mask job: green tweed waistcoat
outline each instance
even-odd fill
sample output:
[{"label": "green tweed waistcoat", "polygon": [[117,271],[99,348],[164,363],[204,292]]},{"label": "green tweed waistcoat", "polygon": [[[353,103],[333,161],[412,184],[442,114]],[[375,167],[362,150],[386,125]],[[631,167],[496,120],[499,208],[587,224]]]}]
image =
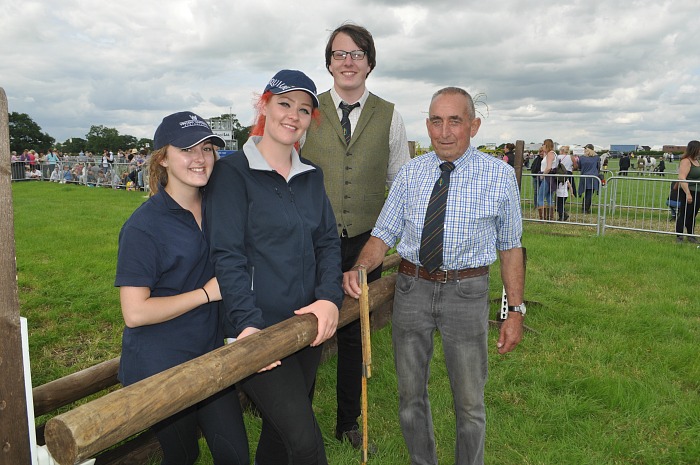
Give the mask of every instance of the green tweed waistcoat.
[{"label": "green tweed waistcoat", "polygon": [[372,229],[384,203],[387,169],[389,157],[389,137],[394,105],[370,93],[361,113],[358,123],[352,129],[352,136],[349,145],[346,144],[338,115],[329,91],[319,94],[321,120],[320,124],[312,122],[307,132],[301,156],[320,166],[324,173],[325,187],[335,215],[339,235],[346,229],[348,237],[353,237]]}]

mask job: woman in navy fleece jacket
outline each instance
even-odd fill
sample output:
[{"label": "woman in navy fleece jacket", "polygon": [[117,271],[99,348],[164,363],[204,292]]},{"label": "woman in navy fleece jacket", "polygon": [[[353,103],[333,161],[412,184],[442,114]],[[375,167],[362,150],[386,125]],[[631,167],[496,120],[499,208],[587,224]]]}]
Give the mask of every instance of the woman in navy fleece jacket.
[{"label": "woman in navy fleece jacket", "polygon": [[318,333],[311,345],[241,381],[240,386],[255,403],[262,415],[263,423],[255,460],[257,465],[290,464],[327,464],[322,436],[312,409],[313,388],[321,354],[321,344],[335,333],[339,309],[343,301],[340,243],[332,210],[326,194],[321,169],[300,157],[294,147],[311,123],[313,114],[319,112],[315,84],[300,71],[282,70],[271,79],[259,101],[257,123],[243,149],[217,162],[208,187],[207,210],[212,258],[223,298],[224,330],[227,336],[239,339],[298,314],[314,313],[318,320]]}]

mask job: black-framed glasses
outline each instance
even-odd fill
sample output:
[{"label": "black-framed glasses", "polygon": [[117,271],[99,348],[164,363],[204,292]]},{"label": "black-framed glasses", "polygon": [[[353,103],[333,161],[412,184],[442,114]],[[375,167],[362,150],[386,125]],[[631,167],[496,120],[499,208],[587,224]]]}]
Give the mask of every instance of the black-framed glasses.
[{"label": "black-framed glasses", "polygon": [[337,60],[344,60],[349,54],[352,60],[361,60],[366,56],[366,51],[362,50],[345,51],[343,50],[335,50],[331,52],[334,59]]}]

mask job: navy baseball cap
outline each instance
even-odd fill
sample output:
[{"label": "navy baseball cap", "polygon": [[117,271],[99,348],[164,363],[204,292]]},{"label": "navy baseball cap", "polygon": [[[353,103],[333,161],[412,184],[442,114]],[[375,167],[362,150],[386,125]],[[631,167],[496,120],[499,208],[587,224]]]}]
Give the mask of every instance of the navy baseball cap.
[{"label": "navy baseball cap", "polygon": [[210,127],[204,119],[192,112],[187,111],[183,111],[166,116],[156,130],[154,137],[154,150],[157,150],[167,145],[171,145],[178,148],[190,148],[208,139],[216,146],[223,147],[226,145],[224,139],[213,133]]},{"label": "navy baseball cap", "polygon": [[314,109],[320,105],[316,93],[316,87],[313,81],[301,71],[295,70],[281,70],[270,80],[265,88],[264,92],[269,91],[274,94],[281,94],[293,91],[304,91],[312,97]]}]

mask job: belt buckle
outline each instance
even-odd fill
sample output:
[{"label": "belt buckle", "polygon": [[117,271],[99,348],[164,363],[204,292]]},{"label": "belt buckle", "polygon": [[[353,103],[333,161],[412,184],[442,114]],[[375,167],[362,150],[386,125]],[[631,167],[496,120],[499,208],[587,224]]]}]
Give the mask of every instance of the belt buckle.
[{"label": "belt buckle", "polygon": [[440,270],[440,272],[444,273],[442,279],[437,279],[437,281],[444,284],[447,283],[448,279],[448,271],[446,270]]}]

